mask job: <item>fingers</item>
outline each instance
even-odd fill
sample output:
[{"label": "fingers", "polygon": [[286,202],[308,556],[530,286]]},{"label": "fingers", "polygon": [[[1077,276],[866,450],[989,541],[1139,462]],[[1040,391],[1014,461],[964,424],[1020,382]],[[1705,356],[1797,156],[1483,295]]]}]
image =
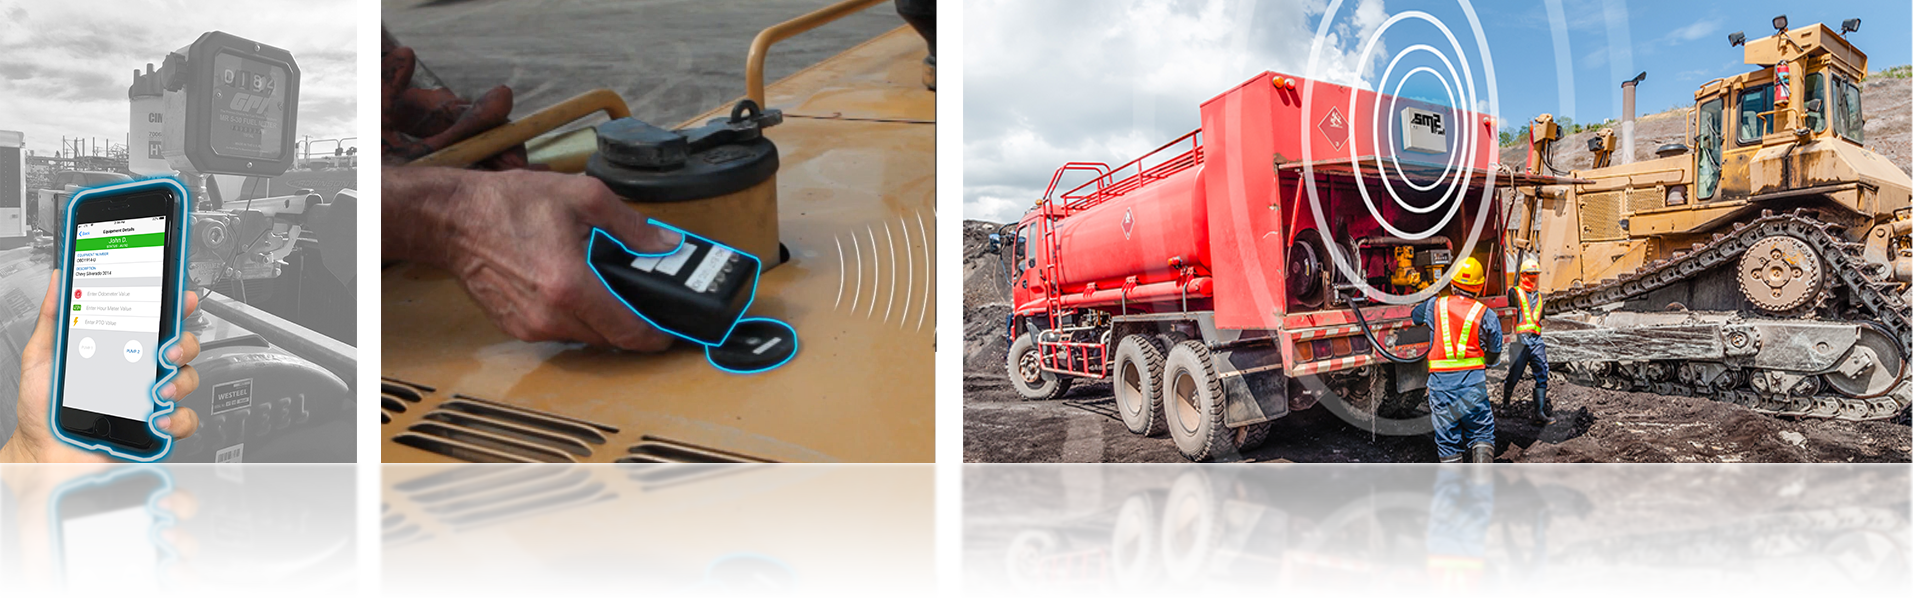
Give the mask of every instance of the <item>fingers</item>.
[{"label": "fingers", "polygon": [[671,345],[673,337],[648,324],[607,289],[595,277],[587,274],[591,288],[589,292],[581,293],[577,301],[571,303],[578,318],[597,332],[611,345],[626,350],[646,352],[657,352],[665,350]]},{"label": "fingers", "polygon": [[168,527],[159,532],[159,539],[166,541],[166,545],[172,545],[172,552],[180,552],[180,560],[194,560],[199,557],[199,539],[179,527]]},{"label": "fingers", "polygon": [[183,407],[170,414],[160,417],[155,423],[159,428],[178,441],[192,436],[197,430],[199,426],[199,418],[193,409]]},{"label": "fingers", "polygon": [[163,355],[168,365],[178,367],[192,362],[198,355],[200,351],[200,345],[195,334],[188,332],[180,335],[179,339],[168,348]]},{"label": "fingers", "polygon": [[55,334],[54,329],[60,308],[62,293],[61,272],[56,270],[51,273],[51,279],[40,307],[39,317],[27,344],[22,350],[21,359],[23,369],[30,369],[45,362],[50,359]]},{"label": "fingers", "polygon": [[196,312],[200,299],[199,293],[189,290],[184,293],[185,297],[183,308],[181,314],[182,319],[192,316]]},{"label": "fingers", "polygon": [[198,388],[200,379],[195,368],[188,365],[180,368],[175,376],[159,389],[158,393],[161,398],[171,401],[177,401],[182,398],[189,395]]},{"label": "fingers", "polygon": [[577,179],[580,207],[584,219],[588,224],[605,230],[633,251],[648,254],[660,254],[674,252],[682,241],[682,235],[676,231],[652,225],[642,213],[633,209],[596,179],[588,177],[572,177]]}]

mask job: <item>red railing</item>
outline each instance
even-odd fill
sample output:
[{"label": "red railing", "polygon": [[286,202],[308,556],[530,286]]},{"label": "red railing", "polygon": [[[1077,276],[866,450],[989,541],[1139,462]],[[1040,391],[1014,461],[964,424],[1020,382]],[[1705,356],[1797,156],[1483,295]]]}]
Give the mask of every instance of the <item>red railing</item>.
[{"label": "red railing", "polygon": [[[1045,202],[1060,199],[1063,214],[1079,212],[1111,199],[1145,187],[1154,182],[1202,163],[1204,157],[1199,128],[1159,147],[1130,162],[1109,170],[1100,176],[1065,192],[1059,198],[1053,195],[1056,183],[1065,170],[1092,169],[1087,166],[1103,166],[1098,163],[1069,163],[1058,170],[1044,196]],[[1186,142],[1189,148],[1153,166],[1144,166],[1150,159],[1169,150],[1182,146]]]}]

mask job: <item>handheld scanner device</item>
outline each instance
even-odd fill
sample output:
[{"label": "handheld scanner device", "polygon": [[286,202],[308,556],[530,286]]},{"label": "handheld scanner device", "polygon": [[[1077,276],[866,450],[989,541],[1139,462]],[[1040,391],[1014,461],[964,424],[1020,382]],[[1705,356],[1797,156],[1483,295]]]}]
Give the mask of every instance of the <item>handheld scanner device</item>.
[{"label": "handheld scanner device", "polygon": [[668,333],[708,347],[724,344],[754,299],[761,264],[759,258],[692,233],[652,220],[651,224],[681,233],[683,240],[673,251],[655,254],[635,253],[602,229],[594,229],[587,254],[590,267],[611,292],[648,323]]},{"label": "handheld scanner device", "polygon": [[715,558],[709,566],[704,567],[704,580],[657,598],[796,598],[798,594],[798,569],[794,569],[776,558],[750,552],[739,552]]}]

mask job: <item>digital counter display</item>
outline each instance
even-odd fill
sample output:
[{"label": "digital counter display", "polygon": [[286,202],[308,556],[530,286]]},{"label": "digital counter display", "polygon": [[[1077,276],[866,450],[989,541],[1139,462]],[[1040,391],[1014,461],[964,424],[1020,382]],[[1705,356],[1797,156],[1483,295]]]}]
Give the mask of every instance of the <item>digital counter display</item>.
[{"label": "digital counter display", "polygon": [[211,151],[220,156],[248,159],[275,160],[281,157],[285,134],[286,101],[284,89],[288,73],[284,66],[249,58],[229,51],[221,51],[213,57],[214,86],[212,99],[213,119],[210,139]]}]

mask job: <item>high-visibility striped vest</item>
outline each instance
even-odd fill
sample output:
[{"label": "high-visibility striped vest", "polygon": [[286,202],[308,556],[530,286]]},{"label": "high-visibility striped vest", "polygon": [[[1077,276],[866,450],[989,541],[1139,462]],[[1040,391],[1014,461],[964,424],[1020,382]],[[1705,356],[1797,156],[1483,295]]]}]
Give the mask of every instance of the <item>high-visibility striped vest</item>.
[{"label": "high-visibility striped vest", "polygon": [[1435,598],[1476,598],[1475,591],[1481,589],[1481,577],[1483,577],[1483,560],[1461,556],[1446,556],[1446,554],[1429,554],[1429,583],[1435,584]]},{"label": "high-visibility striped vest", "polygon": [[1485,369],[1484,354],[1480,347],[1479,330],[1475,324],[1485,309],[1485,305],[1470,298],[1454,296],[1445,296],[1438,299],[1435,307],[1437,328],[1435,332],[1441,342],[1438,352],[1431,354],[1428,361],[1431,372]]},{"label": "high-visibility striped vest", "polygon": [[1531,303],[1528,291],[1517,289],[1516,294],[1519,304],[1519,320],[1515,329],[1516,333],[1540,334],[1539,322],[1542,311],[1542,299],[1537,293]]}]

